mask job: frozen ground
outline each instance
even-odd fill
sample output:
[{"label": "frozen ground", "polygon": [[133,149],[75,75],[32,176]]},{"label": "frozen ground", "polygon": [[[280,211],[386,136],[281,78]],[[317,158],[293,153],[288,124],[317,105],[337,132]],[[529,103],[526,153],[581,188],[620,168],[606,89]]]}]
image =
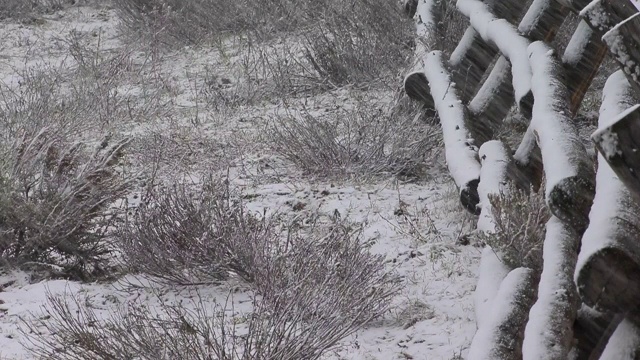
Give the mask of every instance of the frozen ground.
[{"label": "frozen ground", "polygon": [[[308,178],[254,142],[269,115],[282,110],[282,103],[261,101],[229,111],[205,107],[193,98],[199,87],[197,79],[207,71],[215,71],[242,55],[233,53],[222,61],[216,51],[190,50],[164,54],[153,71],[162,76],[163,95],[152,102],[142,95],[159,89],[159,84],[140,81],[134,74],[144,73],[149,55],[134,49],[128,54],[127,63],[132,69],[122,81],[112,86],[105,94],[118,93],[134,105],[134,110],[154,106],[154,118],[141,124],[119,115],[83,130],[82,137],[95,140],[108,131],[133,136],[135,147],[140,152],[131,155],[133,163],[144,163],[154,155],[145,150],[149,142],[158,141],[176,151],[163,162],[166,171],[188,176],[223,163],[230,164],[229,175],[233,185],[241,188],[251,210],[276,210],[302,217],[314,214],[339,215],[364,224],[366,238],[375,241],[371,251],[385,255],[390,268],[395,268],[403,278],[405,286],[388,315],[343,342],[341,347],[326,357],[332,359],[458,359],[465,355],[475,330],[472,295],[480,250],[473,246],[455,245],[458,238],[469,230],[472,220],[458,208],[456,191],[435,165],[429,182],[405,183],[389,180],[370,182],[319,182]],[[18,88],[24,69],[34,68],[75,66],[69,57],[69,34],[79,35],[80,40],[106,53],[119,51],[122,46],[116,35],[115,11],[105,7],[77,6],[41,18],[30,24],[0,21],[0,80],[10,87]],[[47,293],[79,295],[98,311],[105,313],[127,301],[146,299],[156,301],[150,290],[125,288],[120,284],[83,284],[58,280],[32,283],[24,273],[11,273],[0,277],[0,358],[5,359],[30,359],[21,343],[22,335],[17,329],[24,322],[41,316]],[[296,100],[318,113],[327,113],[352,103],[355,90],[344,89],[310,99]],[[223,301],[230,285],[197,289],[205,298]],[[194,289],[165,289],[162,296],[173,301],[192,297]],[[374,91],[356,94],[374,101],[390,101],[392,94]],[[115,107],[101,115],[114,115],[119,108]]]}]

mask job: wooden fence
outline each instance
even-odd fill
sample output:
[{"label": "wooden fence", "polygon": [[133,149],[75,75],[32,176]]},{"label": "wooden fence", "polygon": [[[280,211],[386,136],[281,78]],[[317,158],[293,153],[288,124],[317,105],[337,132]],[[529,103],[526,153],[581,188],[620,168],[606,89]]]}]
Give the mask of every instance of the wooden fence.
[{"label": "wooden fence", "polygon": [[[640,359],[640,168],[640,43],[640,14],[629,0],[457,0],[456,8],[469,20],[469,26],[450,57],[435,47],[437,28],[441,26],[443,0],[405,0],[406,13],[415,19],[417,31],[415,65],[405,78],[404,88],[407,95],[438,115],[443,133],[446,159],[449,170],[460,191],[460,201],[467,210],[479,216],[478,231],[494,232],[490,196],[503,194],[513,188],[505,185],[509,182],[522,189],[544,189],[546,205],[552,215],[546,226],[541,274],[527,268],[507,269],[488,248],[483,251],[476,300],[478,330],[469,351],[468,359]],[[598,151],[597,170],[573,119],[606,55],[616,60],[620,69],[609,77],[603,89],[598,129],[591,137]],[[514,152],[503,142],[494,139],[494,133],[514,106],[529,123],[521,142]],[[566,48],[554,51],[550,44],[563,22],[573,11],[580,19]]]}]

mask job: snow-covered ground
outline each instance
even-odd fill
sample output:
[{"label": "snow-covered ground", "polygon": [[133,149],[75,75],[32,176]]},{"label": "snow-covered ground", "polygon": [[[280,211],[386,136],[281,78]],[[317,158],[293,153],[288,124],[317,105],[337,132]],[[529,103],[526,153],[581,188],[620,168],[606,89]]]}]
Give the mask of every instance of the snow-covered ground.
[{"label": "snow-covered ground", "polygon": [[[439,166],[433,165],[431,180],[420,183],[404,183],[389,179],[363,183],[316,181],[305,176],[254,142],[268,115],[282,110],[282,104],[265,101],[222,113],[203,108],[194,99],[193,88],[197,89],[198,75],[238,56],[221,59],[217,51],[186,49],[164,55],[156,70],[166,78],[170,100],[150,104],[174,115],[143,123],[105,121],[100,128],[88,128],[82,136],[91,139],[108,131],[135,136],[140,153],[131,155],[134,162],[146,162],[151,155],[144,152],[146,142],[160,134],[170,139],[166,144],[176,147],[175,159],[166,159],[166,166],[186,176],[217,165],[222,161],[232,165],[229,172],[233,186],[241,189],[251,210],[276,209],[296,216],[339,213],[341,217],[364,224],[364,236],[373,241],[372,252],[386,255],[387,263],[403,277],[404,287],[387,316],[342,342],[342,346],[326,357],[332,359],[458,359],[465,355],[475,331],[473,299],[480,250],[473,246],[456,245],[456,241],[473,226],[471,218],[461,210],[456,191]],[[107,7],[91,6],[76,6],[41,18],[30,25],[7,20],[0,22],[0,80],[9,86],[18,87],[21,79],[19,75],[24,69],[69,65],[69,35],[75,34],[102,51],[117,51],[123,46],[117,37],[115,12]],[[113,284],[84,284],[59,280],[32,282],[26,274],[17,272],[0,276],[0,358],[5,359],[30,359],[21,342],[24,336],[17,330],[22,323],[41,317],[48,293],[80,296],[99,312],[105,313],[128,301],[154,300],[155,289],[123,287],[120,282]],[[351,103],[355,90],[344,89],[308,99],[314,112],[326,113]],[[139,95],[154,88],[129,77],[116,88],[120,93],[131,94],[130,101],[143,101]],[[229,290],[227,286],[196,289],[206,298],[223,300]],[[163,295],[177,301],[191,297],[194,289],[176,289],[162,288]],[[357,96],[390,102],[392,94],[371,91]],[[141,66],[150,55],[133,51],[130,58],[132,66]],[[176,123],[166,123],[167,117]]]}]

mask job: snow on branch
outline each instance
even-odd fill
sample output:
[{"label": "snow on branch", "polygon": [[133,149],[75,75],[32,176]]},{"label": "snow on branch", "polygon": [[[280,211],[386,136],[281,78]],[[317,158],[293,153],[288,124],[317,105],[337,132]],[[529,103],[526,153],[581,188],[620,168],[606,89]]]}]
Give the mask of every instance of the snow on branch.
[{"label": "snow on branch", "polygon": [[593,137],[601,151],[598,161],[598,168],[596,180],[596,196],[589,216],[590,224],[583,236],[581,249],[578,260],[575,278],[580,294],[587,305],[608,311],[621,312],[626,311],[635,306],[640,298],[640,221],[638,217],[640,207],[607,162],[607,153],[612,153],[617,157],[616,133],[609,133],[610,120],[630,107],[635,103],[631,88],[622,71],[617,71],[609,77],[604,88],[599,122],[601,129],[596,132]]},{"label": "snow on branch", "polygon": [[491,12],[488,6],[478,0],[458,0],[457,7],[460,12],[469,18],[471,24],[478,33],[484,40],[497,47],[504,56],[508,58],[512,65],[512,69],[513,85],[516,99],[519,105],[522,101],[531,91],[531,78],[532,74],[527,55],[526,49],[529,44],[528,40],[519,34],[517,29],[506,20],[495,17]]},{"label": "snow on branch", "polygon": [[450,74],[444,61],[442,51],[432,51],[425,57],[424,72],[429,84],[434,101],[436,110],[439,116],[444,139],[446,161],[450,172],[461,193],[461,201],[465,208],[473,213],[478,213],[477,207],[479,200],[477,189],[480,175],[480,165],[477,155],[478,148],[467,127],[468,119],[468,111],[459,99],[457,87],[452,81]]},{"label": "snow on branch", "polygon": [[529,320],[525,330],[523,348],[523,360],[566,360],[571,349],[573,341],[573,326],[579,305],[579,300],[573,280],[573,274],[580,240],[576,232],[557,218],[552,216],[547,225],[543,251],[544,264],[538,288],[538,297],[529,314]]},{"label": "snow on branch", "polygon": [[528,53],[533,73],[532,90],[535,99],[530,127],[525,138],[524,150],[531,150],[531,135],[534,135],[541,152],[546,180],[546,199],[551,212],[560,219],[571,224],[579,232],[584,231],[588,222],[588,213],[592,202],[594,190],[593,179],[593,168],[574,124],[569,117],[567,88],[562,82],[562,70],[561,65],[550,48],[543,42],[535,42],[529,46]]}]

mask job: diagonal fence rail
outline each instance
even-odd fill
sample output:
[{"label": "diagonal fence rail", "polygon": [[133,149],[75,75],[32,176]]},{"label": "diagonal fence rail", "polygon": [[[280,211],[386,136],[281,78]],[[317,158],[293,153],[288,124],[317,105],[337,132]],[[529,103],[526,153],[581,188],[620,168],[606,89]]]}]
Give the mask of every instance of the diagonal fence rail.
[{"label": "diagonal fence rail", "polygon": [[[541,272],[524,268],[510,269],[488,248],[483,253],[476,297],[477,331],[470,349],[468,359],[640,359],[640,150],[640,50],[640,14],[629,0],[457,0],[456,8],[469,20],[469,25],[454,51],[448,57],[436,47],[434,36],[442,18],[442,0],[406,0],[403,5],[407,14],[415,19],[417,27],[415,64],[404,80],[404,90],[409,97],[424,104],[426,109],[437,113],[443,133],[446,161],[452,177],[459,189],[462,207],[478,216],[478,230],[490,234],[496,232],[489,197],[503,195],[514,189],[542,191],[551,216],[546,225]],[[596,74],[607,56],[612,57],[621,68],[610,76],[603,89],[598,130],[591,136],[599,153],[596,167],[579,133],[575,119]],[[514,107],[529,124],[519,145],[513,151],[503,142],[495,139],[496,132]],[[550,44],[571,12],[581,18],[564,49],[553,49]]]}]

